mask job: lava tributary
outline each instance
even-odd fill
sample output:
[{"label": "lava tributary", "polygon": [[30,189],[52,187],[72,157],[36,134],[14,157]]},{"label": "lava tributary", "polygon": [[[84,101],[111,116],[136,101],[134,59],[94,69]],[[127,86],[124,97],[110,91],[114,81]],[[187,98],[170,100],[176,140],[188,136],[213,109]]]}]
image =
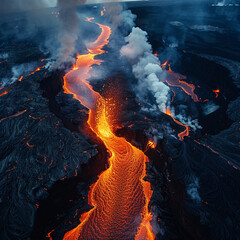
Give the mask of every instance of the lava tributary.
[{"label": "lava tributary", "polygon": [[188,136],[189,134],[189,129],[190,129],[188,125],[182,123],[174,118],[172,113],[171,112],[169,108],[168,108],[165,113],[173,119],[173,121],[179,125],[183,126],[184,128],[185,126],[185,130],[184,131],[179,133],[178,136],[180,141],[183,141],[185,136]]},{"label": "lava tributary", "polygon": [[[170,86],[175,87],[179,87],[188,95],[192,98],[194,102],[198,102],[199,101],[198,97],[194,91],[195,90],[195,86],[184,81],[179,79],[176,76],[179,74],[175,74],[174,73],[175,77],[170,77],[169,75],[169,78],[163,80],[163,82],[165,82]],[[169,73],[173,73],[173,71],[171,69],[170,65],[166,60],[161,66],[162,69],[166,70],[167,64],[168,64],[168,71]],[[182,75],[179,75],[180,78],[185,79],[186,79],[186,77]]]},{"label": "lava tributary", "polygon": [[[106,240],[113,239],[124,239],[151,240],[155,239],[150,222],[152,218],[148,208],[149,203],[152,193],[150,183],[143,180],[146,175],[146,163],[148,159],[143,152],[133,146],[124,139],[115,135],[112,130],[111,121],[108,110],[108,102],[98,93],[94,91],[87,80],[90,76],[89,72],[94,64],[101,64],[100,60],[95,59],[95,56],[104,53],[102,49],[108,42],[111,32],[110,27],[96,23],[101,28],[102,32],[96,41],[88,45],[88,53],[83,55],[79,55],[77,61],[72,70],[65,75],[64,80],[64,90],[66,93],[73,94],[74,98],[78,100],[86,107],[90,110],[88,122],[90,129],[103,141],[110,153],[109,164],[109,168],[100,174],[98,180],[90,188],[88,199],[89,205],[94,206],[91,210],[83,214],[80,219],[81,223],[74,229],[66,233],[63,239],[68,240],[78,239],[91,240],[102,239]],[[92,19],[87,20],[92,22]]]}]

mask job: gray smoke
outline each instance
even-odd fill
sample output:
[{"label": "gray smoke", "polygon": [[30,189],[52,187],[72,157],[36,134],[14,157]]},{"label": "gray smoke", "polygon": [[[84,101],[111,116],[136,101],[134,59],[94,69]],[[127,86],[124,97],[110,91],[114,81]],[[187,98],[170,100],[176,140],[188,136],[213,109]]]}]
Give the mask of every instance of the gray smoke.
[{"label": "gray smoke", "polygon": [[[40,42],[39,45],[44,45],[51,54],[54,61],[51,65],[51,69],[61,68],[65,63],[72,62],[75,52],[75,47],[76,41],[79,36],[79,17],[77,11],[77,7],[86,3],[86,0],[59,0],[55,1],[45,0],[2,0],[1,5],[0,13],[25,12],[26,17],[28,21],[28,24],[25,29],[25,33],[21,33],[20,39],[28,38],[27,34],[28,35],[33,35],[34,31],[39,28],[45,29],[45,32],[49,31],[52,27],[55,31],[50,31],[49,35],[44,43]],[[39,10],[40,9],[48,8],[53,6],[56,6],[59,10],[59,16],[58,21],[52,18],[52,16],[44,14],[44,12]],[[52,21],[55,21],[54,26]],[[37,9],[38,11],[33,11]]]},{"label": "gray smoke", "polygon": [[11,70],[11,77],[7,77],[0,79],[1,87],[4,87],[8,85],[12,84],[18,80],[21,76],[28,74],[34,70],[37,66],[37,62],[31,62],[29,63],[25,63],[13,66]]},{"label": "gray smoke", "polygon": [[75,48],[76,40],[78,39],[79,31],[79,24],[80,20],[77,11],[77,6],[82,5],[86,3],[86,0],[58,0],[57,5],[60,9],[60,13],[59,18],[61,22],[61,27],[59,32],[58,37],[60,41],[60,48],[57,54],[57,58],[55,63],[54,63],[52,67],[55,68],[61,68],[65,62],[73,62],[74,60],[73,55],[75,52]]}]

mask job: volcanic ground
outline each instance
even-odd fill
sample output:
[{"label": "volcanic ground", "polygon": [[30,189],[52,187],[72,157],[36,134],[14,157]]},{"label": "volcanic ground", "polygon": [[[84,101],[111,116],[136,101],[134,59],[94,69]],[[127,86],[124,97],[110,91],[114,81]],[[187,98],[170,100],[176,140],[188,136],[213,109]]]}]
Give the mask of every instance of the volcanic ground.
[{"label": "volcanic ground", "polygon": [[[182,125],[175,121],[171,112],[163,113],[158,109],[153,112],[143,110],[147,105],[138,98],[135,88],[138,82],[132,71],[130,63],[120,57],[119,50],[124,44],[124,39],[130,32],[123,26],[112,32],[108,45],[104,46],[105,53],[96,58],[103,60],[101,65],[94,65],[89,79],[94,91],[98,92],[113,105],[111,122],[115,126],[112,131],[116,136],[125,138],[130,144],[143,152],[150,159],[146,164],[146,175],[143,179],[151,184],[152,194],[148,208],[152,215],[152,230],[156,239],[239,239],[240,233],[240,147],[240,115],[239,111],[240,97],[240,53],[239,24],[240,8],[234,5],[220,7],[207,3],[159,3],[155,2],[131,2],[124,6],[137,16],[135,25],[148,33],[148,39],[153,51],[161,63],[167,62],[164,71],[171,76],[183,76],[182,81],[193,85],[198,101],[194,101],[191,95],[185,93],[181,87],[171,86],[171,107],[176,110],[176,115],[183,112],[191,118]],[[64,69],[53,70],[47,68],[51,54],[45,51],[39,43],[55,30],[53,25],[47,31],[40,28],[35,29],[32,34],[26,30],[27,21],[24,14],[3,15],[0,25],[0,80],[0,227],[0,238],[4,240],[38,240],[46,239],[61,240],[66,233],[79,225],[81,216],[92,209],[88,201],[90,186],[96,182],[100,174],[108,169],[110,153],[103,141],[88,127],[89,110],[71,95],[63,91],[64,76],[72,67],[67,64]],[[86,52],[85,41],[92,42],[100,35],[100,28],[83,19],[80,24],[82,39],[78,44],[79,54]],[[103,5],[88,5],[79,8],[79,14],[87,13],[87,17],[94,17],[99,23],[108,25],[100,18]],[[189,132],[181,140],[178,136],[189,124]],[[42,14],[55,14],[56,9],[45,9]],[[198,120],[198,127],[194,128],[191,124],[194,119]],[[149,101],[154,104],[153,96],[147,96]]]}]

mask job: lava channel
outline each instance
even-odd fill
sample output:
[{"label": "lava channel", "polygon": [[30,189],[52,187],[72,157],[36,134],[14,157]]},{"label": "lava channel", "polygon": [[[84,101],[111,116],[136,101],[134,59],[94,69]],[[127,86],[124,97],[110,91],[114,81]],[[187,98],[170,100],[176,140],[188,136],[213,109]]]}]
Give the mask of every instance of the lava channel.
[{"label": "lava channel", "polygon": [[[104,53],[103,47],[108,44],[108,40],[111,34],[111,28],[97,23],[102,32],[96,41],[88,45],[88,53],[83,55],[78,55],[77,61],[72,70],[65,75],[64,80],[64,89],[65,93],[73,94],[73,97],[90,110],[89,115],[88,124],[92,131],[103,141],[110,153],[109,164],[110,167],[99,175],[97,182],[92,185],[88,194],[88,204],[94,207],[90,211],[83,214],[80,218],[81,223],[75,228],[65,234],[63,240],[73,240],[77,239],[92,240],[102,239],[106,240],[115,239],[122,239],[151,240],[155,239],[150,222],[153,219],[148,207],[152,192],[150,182],[143,181],[146,174],[146,163],[148,159],[143,152],[133,146],[124,139],[116,136],[111,129],[110,113],[107,110],[107,102],[99,93],[94,91],[92,87],[87,80],[90,76],[89,72],[94,64],[101,64],[100,60],[95,59],[95,56]],[[91,22],[93,19],[86,19]]]}]

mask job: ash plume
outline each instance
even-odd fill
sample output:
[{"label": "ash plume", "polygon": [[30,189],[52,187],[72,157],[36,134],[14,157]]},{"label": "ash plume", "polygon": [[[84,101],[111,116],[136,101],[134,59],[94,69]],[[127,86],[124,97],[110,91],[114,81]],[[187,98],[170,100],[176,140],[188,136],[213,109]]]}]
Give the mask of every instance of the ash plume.
[{"label": "ash plume", "polygon": [[152,52],[152,47],[148,41],[146,32],[137,27],[134,27],[128,37],[125,38],[126,45],[121,48],[120,52],[122,56],[127,58],[132,64],[132,69],[134,76],[138,79],[137,94],[138,98],[145,99],[147,94],[150,92],[154,97],[158,106],[158,107],[161,112],[165,112],[167,108],[168,99],[169,87],[164,84],[164,83],[160,81],[158,76],[163,74],[163,70],[161,69],[159,60]]}]

